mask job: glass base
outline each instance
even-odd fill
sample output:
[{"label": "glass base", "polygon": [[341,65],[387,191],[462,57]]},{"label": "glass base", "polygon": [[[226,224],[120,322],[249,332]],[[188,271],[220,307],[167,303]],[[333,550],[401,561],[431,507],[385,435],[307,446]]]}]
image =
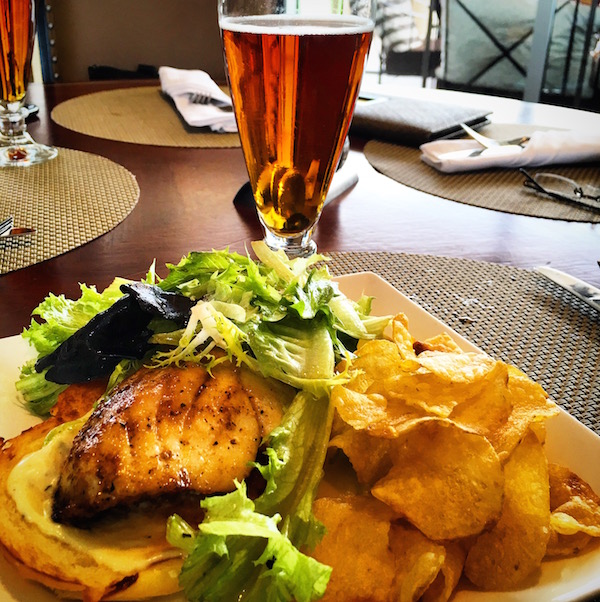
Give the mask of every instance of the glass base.
[{"label": "glass base", "polygon": [[284,237],[278,236],[267,230],[264,241],[273,251],[283,250],[290,259],[301,257],[308,257],[314,254],[317,250],[316,243],[311,239],[312,229],[296,236]]},{"label": "glass base", "polygon": [[37,143],[26,130],[25,119],[28,113],[22,106],[16,108],[9,105],[8,107],[0,107],[0,167],[25,166],[42,163],[56,157],[58,153],[56,148]]},{"label": "glass base", "polygon": [[27,166],[42,163],[57,157],[58,152],[56,148],[40,144],[30,140],[23,143],[12,143],[8,145],[3,144],[0,140],[0,167],[19,166]]}]

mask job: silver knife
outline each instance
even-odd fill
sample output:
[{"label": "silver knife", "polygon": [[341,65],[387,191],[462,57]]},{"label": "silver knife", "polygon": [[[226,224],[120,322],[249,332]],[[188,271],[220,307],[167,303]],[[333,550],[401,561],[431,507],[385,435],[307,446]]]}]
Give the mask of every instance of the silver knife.
[{"label": "silver knife", "polygon": [[538,266],[536,271],[582,300],[595,309],[600,311],[600,289],[593,286],[581,280],[561,271],[545,266]]},{"label": "silver knife", "polygon": [[437,155],[436,160],[440,162],[451,160],[460,160],[472,157],[484,156],[487,154],[492,154],[500,157],[505,155],[510,156],[522,153],[524,148],[518,145],[505,145],[500,147],[495,147],[491,149],[487,148],[470,148],[451,151]]},{"label": "silver knife", "polygon": [[37,231],[33,228],[23,227],[14,227],[2,234],[0,234],[0,239],[2,239],[20,236],[33,234]]}]

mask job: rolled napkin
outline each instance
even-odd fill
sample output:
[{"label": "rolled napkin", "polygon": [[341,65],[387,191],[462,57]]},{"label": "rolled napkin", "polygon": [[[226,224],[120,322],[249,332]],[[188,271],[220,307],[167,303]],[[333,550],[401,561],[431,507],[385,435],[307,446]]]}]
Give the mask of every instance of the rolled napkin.
[{"label": "rolled napkin", "polygon": [[[159,68],[159,75],[162,91],[173,99],[174,104],[185,121],[192,127],[208,127],[215,132],[236,132],[237,128],[234,115],[231,111],[232,103],[230,98],[211,78],[206,72],[199,70],[186,70],[164,66]],[[208,95],[219,105],[194,103],[191,98],[195,94]],[[223,109],[222,107],[229,108],[229,111]]]},{"label": "rolled napkin", "polygon": [[483,150],[479,143],[471,139],[449,140],[440,140],[420,145],[422,161],[440,171],[450,173],[478,170],[497,167],[510,168],[586,162],[600,160],[600,134],[580,131],[567,131],[552,130],[534,132],[528,142],[522,146],[500,146]]}]

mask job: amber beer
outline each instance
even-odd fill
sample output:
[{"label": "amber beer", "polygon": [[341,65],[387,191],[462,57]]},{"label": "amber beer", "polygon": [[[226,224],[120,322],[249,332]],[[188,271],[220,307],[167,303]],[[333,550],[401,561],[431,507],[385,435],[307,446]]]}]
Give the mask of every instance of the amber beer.
[{"label": "amber beer", "polygon": [[225,54],[238,127],[251,183],[261,219],[267,228],[279,236],[293,236],[314,226],[318,218],[349,127],[372,34],[372,21],[356,17],[328,17],[317,20],[274,15],[263,17],[228,17],[221,22]]},{"label": "amber beer", "polygon": [[30,74],[31,62],[34,40],[34,0],[0,0],[1,13],[0,28],[1,55],[0,60],[0,77],[2,89],[1,99],[4,105],[22,100],[25,95],[26,89]]}]

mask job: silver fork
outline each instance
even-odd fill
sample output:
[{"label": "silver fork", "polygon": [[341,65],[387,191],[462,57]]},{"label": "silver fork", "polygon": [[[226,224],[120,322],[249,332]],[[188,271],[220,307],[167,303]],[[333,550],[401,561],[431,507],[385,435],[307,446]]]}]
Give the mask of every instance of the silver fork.
[{"label": "silver fork", "polygon": [[193,93],[189,93],[188,97],[190,101],[194,104],[211,104],[212,98],[210,95],[197,92]]},{"label": "silver fork", "polygon": [[193,93],[189,93],[188,97],[191,103],[196,104],[213,105],[225,111],[231,111],[232,107],[227,103],[223,101],[215,99],[209,94],[195,92]]},{"label": "silver fork", "polygon": [[14,220],[13,216],[10,216],[0,222],[0,236],[5,236],[9,235],[14,226]]},{"label": "silver fork", "polygon": [[530,139],[530,137],[524,136],[519,137],[509,140],[496,140],[483,135],[469,127],[468,125],[461,123],[461,127],[466,133],[480,144],[486,148],[492,148],[500,146],[519,146],[523,147]]}]

